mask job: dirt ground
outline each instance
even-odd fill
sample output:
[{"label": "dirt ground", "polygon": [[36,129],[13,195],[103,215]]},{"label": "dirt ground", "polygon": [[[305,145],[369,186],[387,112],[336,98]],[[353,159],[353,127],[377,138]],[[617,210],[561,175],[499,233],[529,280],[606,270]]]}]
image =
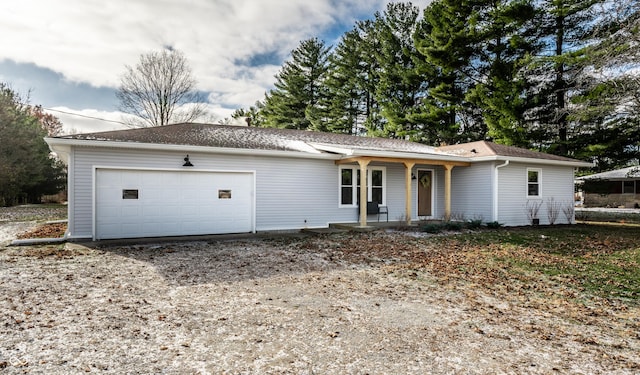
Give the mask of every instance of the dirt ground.
[{"label": "dirt ground", "polygon": [[[81,373],[248,374],[632,374],[640,372],[640,336],[637,309],[620,309],[609,315],[606,306],[589,314],[573,317],[561,305],[544,309],[513,294],[497,295],[472,283],[444,282],[424,269],[402,268],[404,243],[429,242],[400,232],[351,234],[152,244],[104,247],[73,244],[31,247],[0,247],[0,373],[60,374]],[[388,255],[368,252],[365,243],[388,244]]]},{"label": "dirt ground", "polygon": [[[7,245],[22,234],[40,228],[41,223],[51,220],[66,219],[67,211],[66,206],[60,205],[25,205],[14,207],[0,207],[0,250],[3,245]],[[55,236],[60,237],[63,233],[55,233]]]}]

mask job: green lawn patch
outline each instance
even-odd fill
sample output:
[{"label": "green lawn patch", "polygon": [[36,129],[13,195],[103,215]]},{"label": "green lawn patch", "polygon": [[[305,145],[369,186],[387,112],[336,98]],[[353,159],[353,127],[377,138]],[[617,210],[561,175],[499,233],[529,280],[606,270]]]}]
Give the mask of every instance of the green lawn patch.
[{"label": "green lawn patch", "polygon": [[616,225],[575,225],[570,226],[515,228],[468,233],[453,237],[437,239],[441,248],[455,248],[456,257],[448,256],[446,262],[436,262],[436,270],[442,275],[462,278],[494,288],[499,287],[533,289],[540,291],[559,290],[563,291],[570,290],[569,294],[575,293],[587,298],[591,296],[622,301],[626,304],[638,305],[640,300],[640,230],[636,227],[628,227]]}]

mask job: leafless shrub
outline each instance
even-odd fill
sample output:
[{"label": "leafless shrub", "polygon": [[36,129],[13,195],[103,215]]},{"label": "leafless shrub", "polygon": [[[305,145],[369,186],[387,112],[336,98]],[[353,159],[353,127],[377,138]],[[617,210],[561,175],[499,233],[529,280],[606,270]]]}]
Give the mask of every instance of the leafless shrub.
[{"label": "leafless shrub", "polygon": [[460,212],[455,212],[451,214],[449,218],[449,221],[455,221],[464,222],[466,221],[466,217],[464,213]]},{"label": "leafless shrub", "polygon": [[533,225],[534,223],[534,219],[538,219],[538,213],[541,207],[543,202],[540,200],[528,200],[525,206],[525,210],[527,213],[530,224]]},{"label": "leafless shrub", "polygon": [[570,224],[573,222],[575,214],[575,206],[574,202],[569,202],[562,206],[562,210],[568,223]]},{"label": "leafless shrub", "polygon": [[550,197],[546,203],[547,209],[547,217],[550,225],[554,225],[558,217],[562,207],[561,203],[556,201],[553,197]]}]

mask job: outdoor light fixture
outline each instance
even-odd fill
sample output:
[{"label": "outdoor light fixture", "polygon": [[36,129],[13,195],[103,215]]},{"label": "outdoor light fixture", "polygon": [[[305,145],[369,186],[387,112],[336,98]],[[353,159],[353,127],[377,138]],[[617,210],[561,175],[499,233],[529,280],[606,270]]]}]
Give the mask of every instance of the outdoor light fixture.
[{"label": "outdoor light fixture", "polygon": [[193,167],[194,165],[190,162],[189,157],[188,153],[184,159],[185,163],[182,165],[185,167]]}]

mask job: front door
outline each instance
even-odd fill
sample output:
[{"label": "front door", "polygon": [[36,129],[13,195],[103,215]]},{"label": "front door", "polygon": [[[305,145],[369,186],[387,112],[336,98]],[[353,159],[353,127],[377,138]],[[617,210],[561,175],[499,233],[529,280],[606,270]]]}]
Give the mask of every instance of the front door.
[{"label": "front door", "polygon": [[432,197],[433,175],[433,171],[429,170],[418,170],[418,181],[417,185],[418,199],[418,217],[433,217],[432,206]]}]

